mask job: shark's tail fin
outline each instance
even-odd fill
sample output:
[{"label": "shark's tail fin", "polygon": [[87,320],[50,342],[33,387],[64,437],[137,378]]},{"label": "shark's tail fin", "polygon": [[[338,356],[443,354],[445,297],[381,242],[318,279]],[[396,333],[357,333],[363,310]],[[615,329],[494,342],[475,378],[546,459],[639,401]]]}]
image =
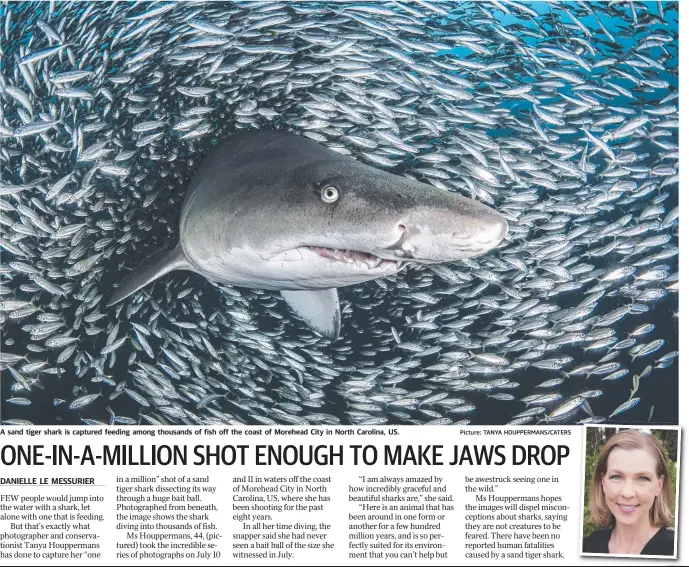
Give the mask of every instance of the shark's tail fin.
[{"label": "shark's tail fin", "polygon": [[121,301],[160,277],[174,270],[192,269],[185,257],[180,244],[173,249],[157,253],[147,258],[133,271],[127,276],[117,288],[108,302],[107,306],[113,305]]}]

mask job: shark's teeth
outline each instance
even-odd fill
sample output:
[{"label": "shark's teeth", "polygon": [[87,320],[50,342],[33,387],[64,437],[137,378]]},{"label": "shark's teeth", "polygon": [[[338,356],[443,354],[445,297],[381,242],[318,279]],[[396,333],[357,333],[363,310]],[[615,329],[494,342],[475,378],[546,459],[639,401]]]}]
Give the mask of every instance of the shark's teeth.
[{"label": "shark's teeth", "polygon": [[372,254],[353,250],[335,249],[320,247],[308,247],[315,253],[322,257],[354,265],[358,268],[376,269],[381,267],[386,268],[390,267],[394,264],[398,265],[401,263],[389,260],[385,260]]}]

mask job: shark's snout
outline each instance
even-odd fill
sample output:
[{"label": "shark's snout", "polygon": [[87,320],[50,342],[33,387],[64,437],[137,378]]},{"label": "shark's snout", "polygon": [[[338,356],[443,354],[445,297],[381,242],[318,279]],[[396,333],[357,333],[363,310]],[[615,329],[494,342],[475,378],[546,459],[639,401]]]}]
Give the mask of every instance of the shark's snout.
[{"label": "shark's snout", "polygon": [[501,243],[507,234],[509,227],[505,218],[493,209],[486,207],[485,210],[481,210],[479,214],[468,219],[457,218],[459,228],[451,233],[447,241],[442,238],[438,239],[447,246],[448,255],[455,254],[459,255],[450,260],[475,257],[487,253]]},{"label": "shark's snout", "polygon": [[421,263],[434,263],[455,261],[465,258],[471,258],[487,253],[501,243],[508,233],[508,224],[505,218],[496,211],[477,203],[471,203],[471,207],[465,207],[461,210],[431,208],[417,211],[404,217],[396,226],[397,240],[382,251],[383,256],[409,260]]},{"label": "shark's snout", "polygon": [[[506,236],[509,230],[509,226],[505,218],[497,213],[495,213],[481,223],[478,231],[470,237],[474,245],[478,248],[482,248],[484,253],[499,245]],[[466,237],[459,239],[466,240]]]}]

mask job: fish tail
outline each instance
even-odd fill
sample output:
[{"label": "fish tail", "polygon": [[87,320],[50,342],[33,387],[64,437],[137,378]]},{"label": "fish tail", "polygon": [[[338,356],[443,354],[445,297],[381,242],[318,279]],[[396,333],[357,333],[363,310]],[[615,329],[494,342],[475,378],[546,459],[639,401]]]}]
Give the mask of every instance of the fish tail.
[{"label": "fish tail", "polygon": [[147,258],[133,271],[118,286],[107,304],[108,307],[113,305],[121,301],[152,282],[171,271],[185,269],[192,269],[184,254],[180,244],[173,249],[157,253]]}]

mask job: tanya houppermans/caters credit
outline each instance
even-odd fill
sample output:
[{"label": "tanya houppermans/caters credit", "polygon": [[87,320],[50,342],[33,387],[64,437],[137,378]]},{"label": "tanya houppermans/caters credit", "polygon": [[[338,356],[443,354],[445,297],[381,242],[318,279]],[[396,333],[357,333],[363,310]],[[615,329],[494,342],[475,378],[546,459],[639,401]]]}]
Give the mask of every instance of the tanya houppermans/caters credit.
[{"label": "tanya houppermans/caters credit", "polygon": [[[2,420],[6,423],[301,424],[470,424],[619,422],[677,423],[678,161],[678,3],[276,3],[24,3],[0,5],[3,48],[0,100],[0,191]],[[249,130],[284,131],[397,178],[402,185],[424,184],[438,195],[463,197],[495,212],[509,224],[506,236],[479,256],[440,256],[446,263],[416,263],[413,252],[389,275],[339,288],[340,336],[317,324],[323,306],[334,308],[333,292],[321,292],[319,305],[283,297],[274,288],[241,287],[186,271],[167,272],[114,305],[106,305],[121,284],[150,254],[175,250],[186,191],[206,156],[234,134]],[[311,189],[321,208],[283,216],[283,201],[267,192],[260,230],[267,240],[319,232],[318,237],[284,250],[367,271],[398,260],[362,243],[379,227],[386,202],[365,203],[338,228],[359,239],[333,238],[322,215],[352,203],[353,189],[330,182]],[[419,243],[418,227],[395,223],[398,248]],[[459,220],[456,232],[478,247],[482,231]],[[278,157],[266,148],[253,161],[268,170]],[[227,255],[237,254],[240,245],[227,242]]]}]

